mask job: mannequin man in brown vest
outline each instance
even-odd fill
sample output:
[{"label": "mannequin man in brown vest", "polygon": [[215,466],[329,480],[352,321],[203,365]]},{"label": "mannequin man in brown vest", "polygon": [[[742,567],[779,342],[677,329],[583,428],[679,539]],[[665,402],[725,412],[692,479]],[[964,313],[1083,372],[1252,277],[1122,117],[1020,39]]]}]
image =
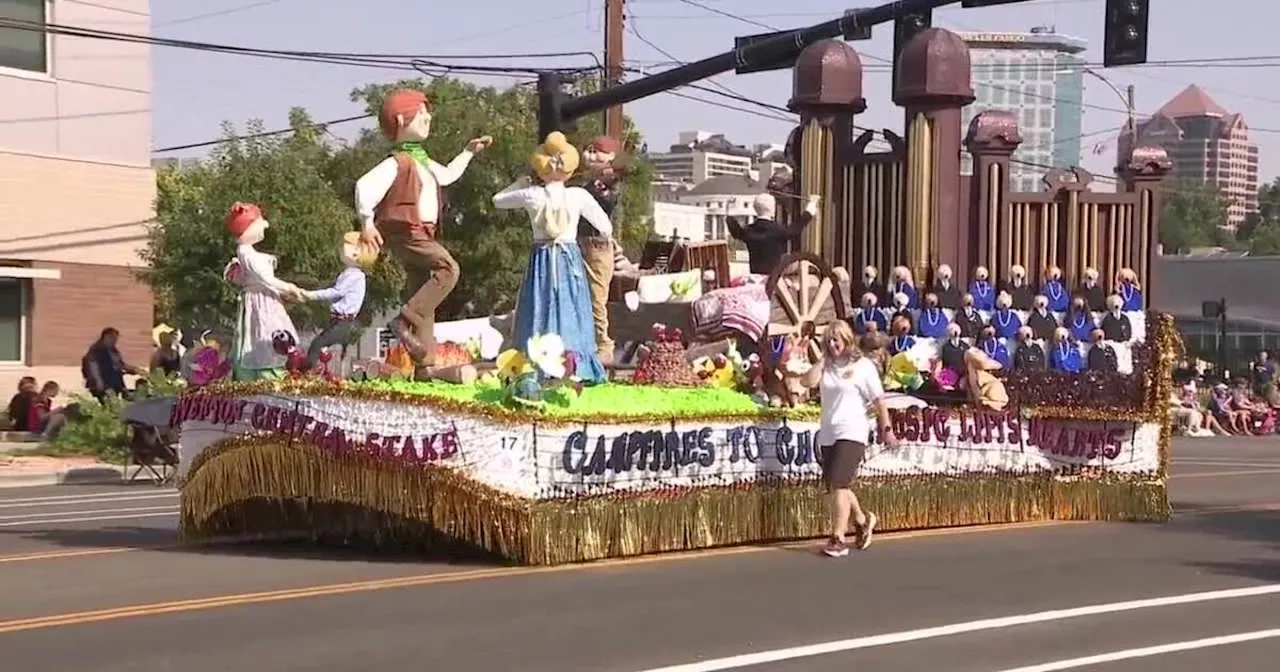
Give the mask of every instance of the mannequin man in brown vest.
[{"label": "mannequin man in brown vest", "polygon": [[394,143],[393,153],[358,180],[355,191],[357,211],[362,223],[361,242],[363,248],[376,252],[384,246],[404,265],[407,277],[401,313],[390,325],[396,337],[408,350],[416,365],[415,379],[439,378],[466,383],[476,379],[473,367],[453,367],[449,370],[437,369],[435,363],[436,341],[434,335],[435,311],[456,285],[460,269],[454,258],[438,241],[443,207],[442,188],[459,180],[474,156],[492,144],[492,138],[485,136],[469,141],[465,149],[447,165],[441,165],[428,156],[421,142],[429,136],[432,117],[428,97],[421,91],[402,89],[389,93],[380,109],[379,124],[384,135]]}]

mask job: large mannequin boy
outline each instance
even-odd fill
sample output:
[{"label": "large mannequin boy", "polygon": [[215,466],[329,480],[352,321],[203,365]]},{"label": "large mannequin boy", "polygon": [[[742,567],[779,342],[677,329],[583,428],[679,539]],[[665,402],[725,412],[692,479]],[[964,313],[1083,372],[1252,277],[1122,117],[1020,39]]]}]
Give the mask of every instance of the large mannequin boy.
[{"label": "large mannequin boy", "polygon": [[[610,336],[607,304],[611,282],[614,274],[615,254],[614,242],[610,236],[601,236],[593,226],[584,219],[579,222],[578,242],[583,256],[591,299],[597,356],[606,367],[614,362],[614,344]],[[619,181],[625,172],[619,162],[620,146],[613,137],[601,136],[591,141],[581,152],[585,166],[583,187],[593,196],[607,216],[612,218],[619,199]]]},{"label": "large mannequin boy", "polygon": [[417,90],[402,89],[391,92],[385,99],[379,113],[380,130],[394,143],[393,153],[358,180],[355,191],[357,211],[362,224],[361,246],[375,253],[385,246],[404,266],[407,276],[401,313],[390,325],[396,337],[408,350],[416,365],[415,378],[421,380],[440,377],[468,383],[476,377],[473,369],[444,372],[435,369],[436,341],[434,335],[435,311],[457,284],[459,265],[437,239],[443,202],[441,188],[450,185],[461,177],[474,155],[486,149],[493,141],[488,135],[470,140],[464,150],[445,166],[430,159],[421,143],[429,136],[432,117],[427,95]]}]

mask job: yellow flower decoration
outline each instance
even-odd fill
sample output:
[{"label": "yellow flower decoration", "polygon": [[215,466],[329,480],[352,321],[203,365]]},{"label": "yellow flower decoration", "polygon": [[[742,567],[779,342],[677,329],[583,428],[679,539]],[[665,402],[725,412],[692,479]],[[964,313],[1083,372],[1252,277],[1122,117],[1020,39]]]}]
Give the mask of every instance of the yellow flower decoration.
[{"label": "yellow flower decoration", "polygon": [[515,349],[510,349],[501,353],[496,360],[497,375],[500,380],[510,381],[532,370],[530,363],[523,353]]}]

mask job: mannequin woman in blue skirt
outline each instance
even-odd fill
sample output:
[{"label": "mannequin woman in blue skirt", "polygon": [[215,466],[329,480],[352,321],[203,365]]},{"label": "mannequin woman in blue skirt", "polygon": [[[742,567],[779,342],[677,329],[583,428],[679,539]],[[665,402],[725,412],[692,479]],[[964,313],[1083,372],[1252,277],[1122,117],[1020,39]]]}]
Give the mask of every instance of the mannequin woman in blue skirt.
[{"label": "mannequin woman in blue skirt", "polygon": [[579,154],[562,133],[552,132],[535,152],[530,163],[542,184],[535,184],[527,177],[522,177],[493,197],[493,204],[500,209],[524,209],[530,216],[534,242],[518,298],[512,336],[515,347],[525,349],[531,337],[558,335],[575,361],[576,376],[586,383],[600,382],[606,378],[604,367],[597,357],[590,295],[585,275],[583,258],[577,242],[579,218],[584,219],[604,237],[612,234],[612,223],[594,198],[584,189],[565,185],[579,165]]}]

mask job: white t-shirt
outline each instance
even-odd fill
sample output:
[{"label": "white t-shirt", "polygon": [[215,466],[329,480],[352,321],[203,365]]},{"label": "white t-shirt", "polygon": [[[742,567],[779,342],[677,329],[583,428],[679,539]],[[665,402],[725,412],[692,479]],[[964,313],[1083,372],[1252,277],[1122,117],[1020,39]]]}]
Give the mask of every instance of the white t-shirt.
[{"label": "white t-shirt", "polygon": [[833,367],[824,364],[820,385],[821,413],[818,446],[828,446],[839,440],[848,440],[864,444],[868,442],[871,430],[867,409],[871,403],[881,398],[884,394],[878,369],[871,359],[864,357],[855,362],[847,377]]}]

